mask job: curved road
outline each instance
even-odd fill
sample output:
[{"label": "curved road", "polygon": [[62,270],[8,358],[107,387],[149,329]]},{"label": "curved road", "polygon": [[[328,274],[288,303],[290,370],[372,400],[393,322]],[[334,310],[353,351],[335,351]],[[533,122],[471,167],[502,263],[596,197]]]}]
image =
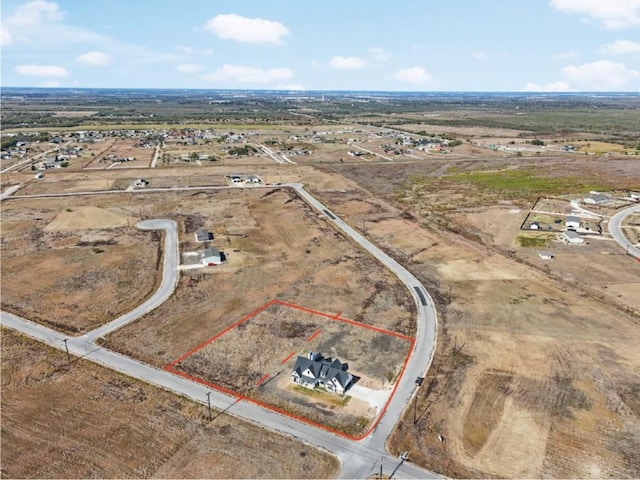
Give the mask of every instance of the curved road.
[{"label": "curved road", "polygon": [[608,229],[615,241],[623,247],[628,254],[636,258],[640,259],[640,249],[631,244],[621,231],[621,223],[625,217],[633,213],[640,212],[640,203],[624,209],[618,212],[611,217],[608,224]]},{"label": "curved road", "polygon": [[[377,472],[382,460],[387,474],[400,463],[398,459],[387,454],[385,444],[387,439],[415,391],[415,376],[422,376],[431,364],[436,342],[436,314],[432,299],[422,285],[414,276],[345,222],[340,219],[306,191],[301,184],[286,184],[282,186],[293,188],[309,204],[325,215],[327,219],[375,257],[400,278],[410,291],[417,306],[418,317],[416,338],[414,350],[385,413],[372,433],[361,441],[354,441],[277,413],[246,401],[242,401],[186,379],[135,360],[96,345],[95,340],[139,318],[164,302],[172,293],[178,281],[177,263],[178,251],[177,228],[175,222],[168,220],[152,220],[141,222],[136,226],[143,229],[161,229],[165,231],[165,251],[163,267],[163,278],[160,288],[148,300],[132,311],[101,327],[79,337],[70,337],[6,312],[0,312],[0,323],[4,326],[15,329],[57,348],[64,349],[66,344],[72,354],[101,364],[131,376],[159,386],[204,404],[208,393],[214,407],[276,431],[288,434],[333,453],[341,459],[343,468],[340,477],[345,478],[364,478]],[[396,472],[397,477],[410,478],[437,478],[434,473],[404,462]]]},{"label": "curved road", "polygon": [[164,230],[165,234],[164,241],[164,247],[163,278],[160,286],[152,296],[133,310],[110,322],[96,329],[89,332],[81,337],[93,343],[99,338],[121,328],[148,313],[162,304],[173,294],[179,278],[177,274],[178,258],[178,246],[177,225],[175,221],[169,220],[147,220],[136,224],[137,228],[145,230]]}]

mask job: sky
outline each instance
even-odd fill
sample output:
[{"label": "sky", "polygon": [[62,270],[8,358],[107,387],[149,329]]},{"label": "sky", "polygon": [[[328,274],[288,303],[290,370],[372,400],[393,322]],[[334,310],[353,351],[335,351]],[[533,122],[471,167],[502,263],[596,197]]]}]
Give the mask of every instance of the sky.
[{"label": "sky", "polygon": [[1,85],[8,87],[274,89],[293,90],[468,91],[640,91],[640,0],[243,0],[231,1],[205,0],[2,0],[0,21]]}]

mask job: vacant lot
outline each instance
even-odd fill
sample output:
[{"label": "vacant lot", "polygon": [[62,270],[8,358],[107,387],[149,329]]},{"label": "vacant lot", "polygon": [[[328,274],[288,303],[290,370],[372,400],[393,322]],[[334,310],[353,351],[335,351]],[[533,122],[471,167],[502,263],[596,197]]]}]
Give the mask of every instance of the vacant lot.
[{"label": "vacant lot", "polygon": [[158,366],[164,366],[269,301],[279,299],[367,324],[411,336],[415,328],[414,305],[409,292],[397,279],[371,257],[354,246],[289,189],[227,190],[182,194],[162,193],[162,203],[154,203],[152,216],[175,218],[188,233],[205,224],[215,235],[212,245],[225,252],[229,264],[196,271],[184,272],[174,296],[147,316],[108,337],[108,344],[113,348]]},{"label": "vacant lot", "polygon": [[32,320],[72,334],[79,334],[113,319],[143,302],[155,290],[161,253],[159,249],[160,237],[158,233],[137,230],[135,214],[124,206],[102,207],[102,200],[90,199],[95,205],[88,205],[84,198],[77,197],[72,199],[16,200],[3,204],[2,219],[2,308]]},{"label": "vacant lot", "polygon": [[376,390],[389,390],[401,371],[411,346],[411,339],[364,327],[348,320],[316,313],[279,303],[271,303],[266,308],[234,325],[232,329],[213,339],[206,345],[172,363],[170,367],[218,388],[265,403],[273,407],[355,436],[362,434],[379,412],[364,401],[332,394],[321,395],[293,385],[289,377],[298,356],[306,356],[310,352],[316,352],[348,364],[350,373],[357,377],[357,384]]},{"label": "vacant lot", "polygon": [[2,449],[1,458],[3,478],[326,478],[335,476],[339,468],[337,460],[329,455],[287,437],[266,431],[227,415],[220,416],[208,423],[206,408],[170,393],[131,379],[80,359],[69,368],[65,353],[51,349],[8,330],[2,329]]},{"label": "vacant lot", "polygon": [[[483,225],[493,225],[492,230],[471,230],[435,213],[433,208],[452,199],[424,189],[422,194],[432,200],[420,199],[417,212],[408,200],[397,208],[373,196],[346,179],[341,185],[315,190],[325,202],[353,225],[361,225],[368,235],[411,269],[433,294],[439,309],[440,328],[435,362],[419,392],[415,415],[410,407],[390,443],[395,452],[410,450],[414,461],[449,476],[494,477],[636,477],[640,474],[637,447],[640,442],[640,413],[637,396],[640,386],[637,318],[600,299],[582,282],[597,283],[600,272],[589,269],[588,256],[578,262],[584,266],[575,284],[513,259],[476,241],[484,237],[477,232],[504,239],[502,228],[511,229],[511,243],[523,218],[517,197],[489,207],[502,216],[483,218]],[[613,261],[608,267],[626,272],[619,282],[638,282],[640,265],[627,259],[625,265]],[[369,168],[344,168],[358,182],[387,191],[388,186],[369,176]],[[440,225],[463,232],[464,237],[443,229]],[[615,178],[615,182],[634,181],[632,177]],[[396,165],[395,176],[403,177],[402,169]],[[463,184],[471,192],[483,192]]]}]

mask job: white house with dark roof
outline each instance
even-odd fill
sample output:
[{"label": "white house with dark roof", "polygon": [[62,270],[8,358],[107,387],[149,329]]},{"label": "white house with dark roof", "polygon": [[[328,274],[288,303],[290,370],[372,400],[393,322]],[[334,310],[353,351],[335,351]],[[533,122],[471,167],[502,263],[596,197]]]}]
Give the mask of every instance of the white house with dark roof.
[{"label": "white house with dark roof", "polygon": [[204,249],[202,253],[202,262],[205,266],[209,266],[218,265],[223,263],[222,253],[216,248],[210,247]]},{"label": "white house with dark roof", "polygon": [[320,386],[331,392],[343,394],[352,386],[354,378],[351,374],[346,371],[348,367],[337,359],[325,358],[319,353],[309,352],[308,357],[298,356],[291,374],[292,381],[297,384],[312,389]]}]

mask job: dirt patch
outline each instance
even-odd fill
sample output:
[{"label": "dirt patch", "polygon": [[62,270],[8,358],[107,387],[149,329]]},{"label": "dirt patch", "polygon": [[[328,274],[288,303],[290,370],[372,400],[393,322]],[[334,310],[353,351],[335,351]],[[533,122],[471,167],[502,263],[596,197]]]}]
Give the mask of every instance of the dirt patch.
[{"label": "dirt patch", "polygon": [[265,430],[227,415],[216,417],[212,423],[208,421],[206,407],[79,359],[70,369],[65,355],[3,328],[2,333],[2,476],[8,478],[327,478],[336,476],[340,466],[335,458],[292,439]]},{"label": "dirt patch", "polygon": [[120,212],[115,212],[111,210],[92,206],[74,208],[68,208],[60,212],[48,225],[44,227],[43,231],[62,231],[75,230],[98,229],[126,227],[136,219],[125,215]]}]

